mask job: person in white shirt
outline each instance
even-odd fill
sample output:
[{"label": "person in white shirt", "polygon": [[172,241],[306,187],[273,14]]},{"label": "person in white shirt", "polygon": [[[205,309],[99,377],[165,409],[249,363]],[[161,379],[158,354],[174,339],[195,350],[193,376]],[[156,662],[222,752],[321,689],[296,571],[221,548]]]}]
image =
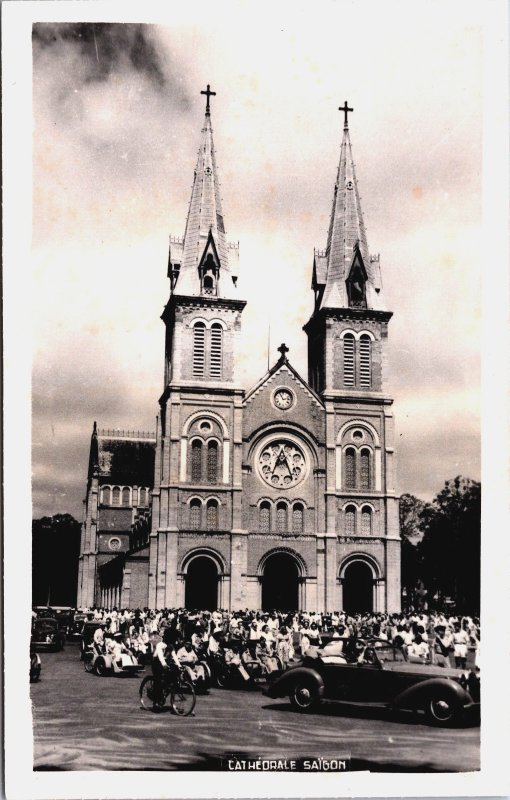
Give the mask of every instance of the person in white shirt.
[{"label": "person in white shirt", "polygon": [[185,642],[177,651],[176,655],[180,665],[184,667],[190,678],[194,683],[198,681],[205,683],[206,676],[203,664],[198,663],[198,658],[190,642]]},{"label": "person in white shirt", "polygon": [[462,628],[460,622],[456,622],[454,625],[453,637],[452,635],[455,663],[455,666],[460,669],[465,669],[467,661],[467,649],[469,642],[469,636],[466,630]]},{"label": "person in white shirt", "polygon": [[105,652],[105,648],[104,633],[102,628],[98,627],[94,632],[93,639],[93,648],[96,654],[101,654]]},{"label": "person in white shirt", "polygon": [[411,663],[427,663],[429,659],[429,646],[422,638],[420,634],[417,634],[413,642],[407,646],[407,652],[408,658]]}]

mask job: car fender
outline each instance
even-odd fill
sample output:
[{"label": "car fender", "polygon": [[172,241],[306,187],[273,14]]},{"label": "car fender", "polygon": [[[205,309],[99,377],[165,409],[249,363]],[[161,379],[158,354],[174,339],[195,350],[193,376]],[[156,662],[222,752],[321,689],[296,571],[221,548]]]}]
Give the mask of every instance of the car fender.
[{"label": "car fender", "polygon": [[394,706],[402,708],[419,708],[426,699],[439,689],[448,693],[449,697],[460,705],[472,704],[472,699],[460,684],[453,680],[446,678],[431,678],[409,687],[395,697],[393,701]]},{"label": "car fender", "polygon": [[291,688],[296,681],[303,678],[307,678],[313,682],[317,689],[319,698],[322,698],[324,691],[324,681],[319,672],[314,669],[307,667],[296,667],[285,673],[272,683],[265,693],[268,696],[274,698],[287,696]]}]

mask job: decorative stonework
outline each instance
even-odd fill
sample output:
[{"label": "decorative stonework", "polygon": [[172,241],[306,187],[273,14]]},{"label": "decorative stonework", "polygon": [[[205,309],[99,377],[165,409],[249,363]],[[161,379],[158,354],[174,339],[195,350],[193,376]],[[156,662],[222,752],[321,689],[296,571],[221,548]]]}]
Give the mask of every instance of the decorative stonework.
[{"label": "decorative stonework", "polygon": [[303,452],[297,444],[286,439],[275,439],[264,446],[258,456],[257,463],[258,473],[262,480],[274,488],[286,489],[294,486],[301,482],[306,473],[306,460]]}]

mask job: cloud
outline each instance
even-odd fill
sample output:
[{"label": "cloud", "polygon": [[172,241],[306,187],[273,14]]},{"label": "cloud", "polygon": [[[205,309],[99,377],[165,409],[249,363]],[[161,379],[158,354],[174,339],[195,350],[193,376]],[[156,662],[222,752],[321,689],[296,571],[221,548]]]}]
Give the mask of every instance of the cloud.
[{"label": "cloud", "polygon": [[[341,117],[336,110],[345,98],[356,108],[349,125],[371,252],[381,252],[385,300],[395,314],[389,325],[387,387],[396,397],[398,489],[426,497],[440,489],[445,479],[459,472],[479,478],[478,430],[480,238],[480,32],[450,17],[445,24],[400,19],[381,36],[376,24],[365,30],[363,59],[356,39],[345,38],[339,49],[337,28],[311,16],[309,26],[276,19],[222,28],[219,19],[194,25],[38,24],[34,26],[33,310],[34,350],[34,511],[81,509],[92,420],[107,427],[152,428],[162,383],[164,329],[159,317],[169,292],[166,271],[168,233],[183,234],[204,108],[200,90],[209,82],[218,95],[213,98],[213,122],[228,237],[240,241],[240,293],[246,300],[239,353],[240,381],[248,389],[267,368],[268,327],[271,323],[271,364],[281,341],[288,343],[292,364],[307,378],[307,343],[302,328],[312,310],[310,279],[314,246],[325,245],[341,136]],[[348,15],[353,27],[364,22],[354,4]],[[53,478],[45,460],[55,465]]]},{"label": "cloud", "polygon": [[[83,83],[106,82],[116,73],[133,70],[144,75],[159,89],[164,89],[167,83],[164,60],[151,36],[151,27],[143,24],[81,23],[35,23],[33,26],[34,60],[36,64],[42,53],[50,51],[53,57],[62,58],[66,45],[71,45],[78,54]],[[186,97],[183,93],[181,100],[186,102]]]}]

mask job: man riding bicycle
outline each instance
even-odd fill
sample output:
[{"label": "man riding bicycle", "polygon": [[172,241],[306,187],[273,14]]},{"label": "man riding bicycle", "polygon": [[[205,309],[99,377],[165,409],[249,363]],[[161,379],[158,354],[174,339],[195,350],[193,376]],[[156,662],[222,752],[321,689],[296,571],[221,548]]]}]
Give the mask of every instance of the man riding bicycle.
[{"label": "man riding bicycle", "polygon": [[172,672],[176,670],[181,670],[181,664],[177,658],[174,646],[172,643],[172,634],[171,630],[167,628],[164,632],[162,641],[159,642],[154,649],[152,661],[152,672],[154,679],[154,683],[155,697],[161,697],[166,681]]}]

